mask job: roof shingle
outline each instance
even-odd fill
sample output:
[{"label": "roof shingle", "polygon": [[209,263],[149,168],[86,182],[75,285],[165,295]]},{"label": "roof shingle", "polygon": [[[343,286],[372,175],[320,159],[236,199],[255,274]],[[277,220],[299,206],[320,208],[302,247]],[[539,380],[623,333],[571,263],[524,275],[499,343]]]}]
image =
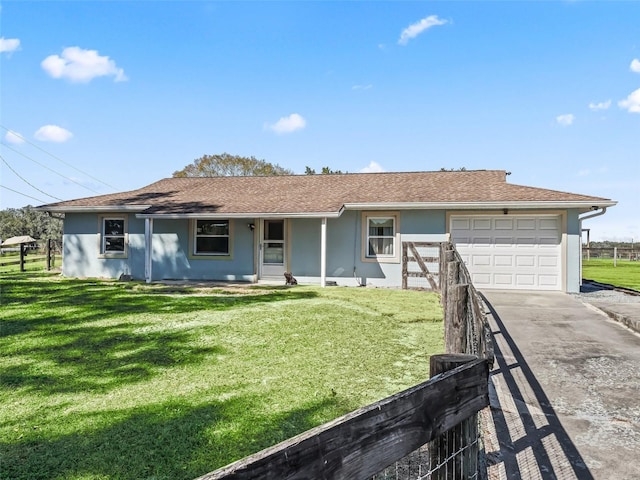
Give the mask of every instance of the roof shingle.
[{"label": "roof shingle", "polygon": [[603,203],[614,204],[609,199],[532,187],[507,184],[505,171],[496,170],[470,171],[403,172],[387,173],[273,176],[267,177],[221,177],[167,178],[133,191],[78,199],[49,204],[40,208],[52,211],[66,211],[115,208],[114,210],[139,207],[139,211],[152,215],[227,214],[297,214],[338,213],[345,205],[354,204],[379,205],[409,203],[438,204],[454,204],[531,202],[555,204],[573,202],[597,205]]}]

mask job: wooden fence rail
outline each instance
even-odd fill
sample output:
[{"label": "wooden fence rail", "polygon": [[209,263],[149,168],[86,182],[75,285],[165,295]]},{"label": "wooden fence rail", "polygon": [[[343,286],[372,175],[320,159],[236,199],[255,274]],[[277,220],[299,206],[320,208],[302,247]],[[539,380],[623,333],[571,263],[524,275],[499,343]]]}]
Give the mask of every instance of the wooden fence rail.
[{"label": "wooden fence rail", "polygon": [[485,360],[476,360],[434,377],[428,381],[308,431],[267,449],[203,476],[197,480],[284,479],[349,479],[354,480],[370,478],[406,455],[439,436],[488,405],[488,366]]}]

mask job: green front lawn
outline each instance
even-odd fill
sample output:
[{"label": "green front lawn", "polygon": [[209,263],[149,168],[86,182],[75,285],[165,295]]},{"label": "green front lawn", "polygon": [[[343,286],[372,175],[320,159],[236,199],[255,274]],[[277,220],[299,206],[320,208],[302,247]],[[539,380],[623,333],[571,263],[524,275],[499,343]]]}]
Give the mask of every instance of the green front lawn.
[{"label": "green front lawn", "polygon": [[193,288],[67,279],[32,273],[0,276],[0,479],[191,479],[352,410],[427,379],[430,355],[443,351],[442,312],[437,295],[421,292],[363,288]]},{"label": "green front lawn", "polygon": [[583,278],[593,280],[599,282],[640,291],[640,261],[631,261],[618,259],[615,268],[613,259],[591,259],[589,260],[583,260]]}]

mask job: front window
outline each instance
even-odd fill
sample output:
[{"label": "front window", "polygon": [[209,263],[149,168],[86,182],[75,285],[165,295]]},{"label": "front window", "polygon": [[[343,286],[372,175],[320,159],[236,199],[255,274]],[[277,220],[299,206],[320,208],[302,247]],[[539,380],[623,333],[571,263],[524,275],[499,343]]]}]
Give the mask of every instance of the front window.
[{"label": "front window", "polygon": [[198,220],[195,222],[194,249],[195,255],[229,255],[229,220]]},{"label": "front window", "polygon": [[102,225],[102,232],[101,253],[106,254],[123,254],[126,252],[125,231],[125,218],[103,218]]},{"label": "front window", "polygon": [[367,242],[368,248],[367,257],[391,257],[395,256],[395,217],[368,217],[367,222]]}]

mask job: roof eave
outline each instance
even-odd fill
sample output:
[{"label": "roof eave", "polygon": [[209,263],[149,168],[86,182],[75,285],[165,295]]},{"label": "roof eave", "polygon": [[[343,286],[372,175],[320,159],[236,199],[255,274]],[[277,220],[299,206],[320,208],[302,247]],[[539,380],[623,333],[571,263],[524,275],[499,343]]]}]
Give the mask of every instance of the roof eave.
[{"label": "roof eave", "polygon": [[615,201],[602,199],[571,201],[527,201],[473,202],[396,202],[388,203],[384,202],[380,203],[346,203],[344,208],[348,210],[402,210],[415,209],[438,210],[485,210],[502,209],[506,208],[522,210],[527,209],[577,209],[587,211],[598,208],[614,206],[618,203]]},{"label": "roof eave", "polygon": [[338,211],[328,212],[287,212],[281,213],[265,212],[213,213],[208,212],[194,213],[165,214],[159,213],[140,213],[136,214],[136,218],[147,219],[166,219],[170,220],[179,219],[190,219],[205,218],[212,219],[216,218],[227,219],[242,219],[265,218],[275,219],[298,218],[337,218],[343,213],[343,208]]},{"label": "roof eave", "polygon": [[49,206],[45,205],[36,207],[36,209],[54,213],[74,213],[117,212],[130,213],[143,211],[151,207],[151,205],[121,205],[99,206]]}]

